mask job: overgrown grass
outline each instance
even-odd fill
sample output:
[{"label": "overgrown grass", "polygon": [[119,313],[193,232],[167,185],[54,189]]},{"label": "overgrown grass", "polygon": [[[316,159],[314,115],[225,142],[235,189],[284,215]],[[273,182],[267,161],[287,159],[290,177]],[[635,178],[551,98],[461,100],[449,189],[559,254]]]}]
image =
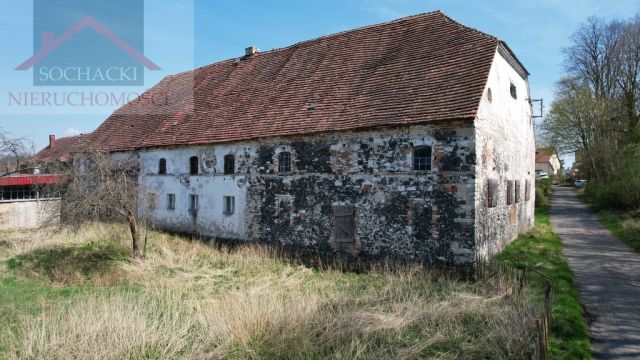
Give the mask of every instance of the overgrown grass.
[{"label": "overgrown grass", "polygon": [[464,281],[450,273],[433,272],[417,267],[356,273],[329,268],[311,268],[295,262],[281,260],[273,249],[256,245],[231,249],[219,249],[200,242],[158,233],[150,233],[150,253],[144,262],[131,261],[126,250],[127,231],[116,226],[95,225],[78,234],[26,232],[3,233],[0,254],[0,318],[4,326],[0,327],[0,358],[153,359],[217,358],[238,359],[315,359],[326,358],[349,359],[368,358],[509,359],[527,358],[535,335],[531,326],[539,313],[539,306],[524,294],[518,294],[495,279],[476,282]]},{"label": "overgrown grass", "polygon": [[637,252],[640,253],[640,212],[618,212],[610,210],[599,210],[597,213],[602,223],[613,233],[631,247]]},{"label": "overgrown grass", "polygon": [[580,193],[579,197],[588,204],[590,207],[598,216],[603,225],[638,253],[640,253],[640,209],[632,210],[626,210],[612,209],[604,207],[595,199],[593,190]]},{"label": "overgrown grass", "polygon": [[562,253],[562,245],[560,239],[553,231],[550,224],[548,212],[548,206],[536,209],[536,221],[534,229],[528,234],[521,236],[507,247],[499,256],[500,260],[508,264],[522,267],[527,266],[539,270],[546,276],[552,279],[554,291],[553,308],[553,320],[551,328],[551,356],[555,359],[586,359],[590,358],[588,330],[571,270]]}]

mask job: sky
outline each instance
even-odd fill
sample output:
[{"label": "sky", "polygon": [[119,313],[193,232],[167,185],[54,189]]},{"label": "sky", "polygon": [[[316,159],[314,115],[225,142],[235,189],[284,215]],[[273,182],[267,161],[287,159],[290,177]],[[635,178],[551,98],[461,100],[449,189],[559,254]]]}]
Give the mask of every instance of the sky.
[{"label": "sky", "polygon": [[[439,10],[461,23],[493,35],[506,42],[531,74],[529,79],[532,98],[543,98],[547,109],[553,99],[554,84],[563,74],[563,48],[569,45],[571,34],[590,16],[596,15],[605,19],[625,19],[640,12],[640,0],[543,0],[535,1],[491,0],[335,0],[293,1],[215,0],[147,0],[144,10],[153,17],[145,27],[145,56],[148,48],[164,66],[164,71],[179,72],[227,59],[242,56],[246,47],[254,45],[263,50],[284,47],[307,39],[416,14]],[[110,115],[110,110],[88,114],[3,114],[0,110],[0,127],[16,136],[31,138],[37,150],[47,145],[49,133],[59,137],[91,132]],[[13,75],[1,69],[13,69],[34,48],[30,31],[33,21],[32,12],[26,0],[0,0],[0,41],[5,42],[3,49],[11,49],[0,54],[0,77],[0,88]],[[147,88],[155,80],[150,73]]]}]

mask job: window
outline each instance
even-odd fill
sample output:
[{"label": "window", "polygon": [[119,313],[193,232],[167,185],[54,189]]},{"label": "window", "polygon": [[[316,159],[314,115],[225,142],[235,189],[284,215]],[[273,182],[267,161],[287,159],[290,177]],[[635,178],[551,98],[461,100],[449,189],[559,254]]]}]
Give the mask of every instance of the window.
[{"label": "window", "polygon": [[199,203],[199,196],[197,195],[193,195],[193,194],[189,196],[189,211],[195,213],[198,211]]},{"label": "window", "polygon": [[427,171],[431,170],[431,146],[419,146],[414,148],[413,157],[413,167],[414,171]]},{"label": "window", "polygon": [[531,189],[530,182],[529,180],[525,180],[525,201],[529,201],[530,199],[530,195]]},{"label": "window", "polygon": [[291,154],[288,152],[282,152],[279,154],[278,163],[278,172],[283,173],[287,173],[291,172]]},{"label": "window", "polygon": [[492,93],[491,88],[488,88],[487,93],[487,98],[490,104],[492,101]]},{"label": "window", "polygon": [[10,187],[0,187],[0,201],[23,200],[30,200],[38,198],[38,193],[33,187],[29,186],[12,186]]},{"label": "window", "polygon": [[231,196],[224,196],[223,201],[223,213],[226,215],[230,215],[234,213],[235,209],[235,197]]},{"label": "window", "polygon": [[167,209],[170,210],[175,210],[175,194],[167,194]]},{"label": "window", "polygon": [[497,206],[498,194],[498,181],[494,179],[488,181],[487,186],[487,203],[488,207],[492,208]]},{"label": "window", "polygon": [[159,161],[159,163],[158,174],[162,175],[166,175],[167,171],[166,164],[166,159],[162,158]]},{"label": "window", "polygon": [[229,154],[224,157],[224,174],[226,175],[235,173],[235,157],[233,154]]},{"label": "window", "polygon": [[519,203],[520,201],[520,182],[521,181],[517,180],[515,182],[515,193],[514,200],[515,198],[515,203]]},{"label": "window", "polygon": [[189,161],[190,167],[190,174],[193,175],[197,175],[199,172],[199,161],[197,156],[192,156]]},{"label": "window", "polygon": [[517,91],[516,87],[512,82],[510,85],[510,93],[512,98],[517,99]]},{"label": "window", "polygon": [[506,199],[507,201],[507,205],[509,205],[513,204],[514,187],[514,183],[512,180],[508,180],[507,183],[507,195]]},{"label": "window", "polygon": [[338,243],[350,243],[355,241],[355,224],[354,207],[350,205],[346,205],[342,206],[334,206],[335,227],[334,231],[335,233],[335,241]]}]

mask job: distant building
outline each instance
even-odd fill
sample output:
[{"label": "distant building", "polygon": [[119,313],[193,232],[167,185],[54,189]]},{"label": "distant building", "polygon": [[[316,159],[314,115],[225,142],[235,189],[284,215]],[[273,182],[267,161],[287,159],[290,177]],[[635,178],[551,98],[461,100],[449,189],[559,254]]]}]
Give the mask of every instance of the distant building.
[{"label": "distant building", "polygon": [[540,148],[536,150],[535,157],[535,168],[536,174],[545,173],[551,176],[561,175],[562,169],[559,157],[555,148]]},{"label": "distant building", "polygon": [[8,230],[38,227],[44,219],[44,214],[41,213],[42,207],[40,206],[42,201],[56,201],[58,200],[49,198],[51,192],[46,190],[47,187],[59,184],[62,179],[56,175],[30,175],[18,174],[8,176],[0,177],[0,230]]}]

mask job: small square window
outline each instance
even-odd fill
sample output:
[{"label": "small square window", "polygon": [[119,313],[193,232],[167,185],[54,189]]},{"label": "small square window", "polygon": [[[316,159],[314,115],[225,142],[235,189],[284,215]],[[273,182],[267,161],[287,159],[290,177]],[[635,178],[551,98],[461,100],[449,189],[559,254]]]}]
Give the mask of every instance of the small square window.
[{"label": "small square window", "polygon": [[224,196],[223,201],[223,213],[226,215],[230,215],[234,214],[235,210],[235,197],[231,196]]},{"label": "small square window", "polygon": [[167,194],[167,209],[170,210],[175,210],[175,194]]},{"label": "small square window", "polygon": [[235,157],[233,154],[229,154],[224,157],[224,174],[226,175],[230,175],[235,173]]},{"label": "small square window", "polygon": [[413,171],[431,171],[431,162],[432,150],[430,146],[418,146],[414,148],[413,157]]},{"label": "small square window", "polygon": [[516,86],[512,83],[510,85],[510,92],[511,96],[513,99],[517,99],[517,90]]},{"label": "small square window", "polygon": [[190,170],[190,174],[193,175],[197,175],[199,172],[199,160],[197,156],[194,156],[190,158],[189,162]]},{"label": "small square window", "polygon": [[193,212],[197,212],[199,207],[199,196],[197,195],[193,195],[193,194],[189,196],[189,211]]},{"label": "small square window", "polygon": [[278,172],[281,173],[290,173],[291,171],[291,154],[288,152],[282,152],[279,154],[278,161]]},{"label": "small square window", "polygon": [[158,174],[162,175],[166,175],[167,171],[167,164],[166,159],[163,158],[159,160],[159,165]]}]

